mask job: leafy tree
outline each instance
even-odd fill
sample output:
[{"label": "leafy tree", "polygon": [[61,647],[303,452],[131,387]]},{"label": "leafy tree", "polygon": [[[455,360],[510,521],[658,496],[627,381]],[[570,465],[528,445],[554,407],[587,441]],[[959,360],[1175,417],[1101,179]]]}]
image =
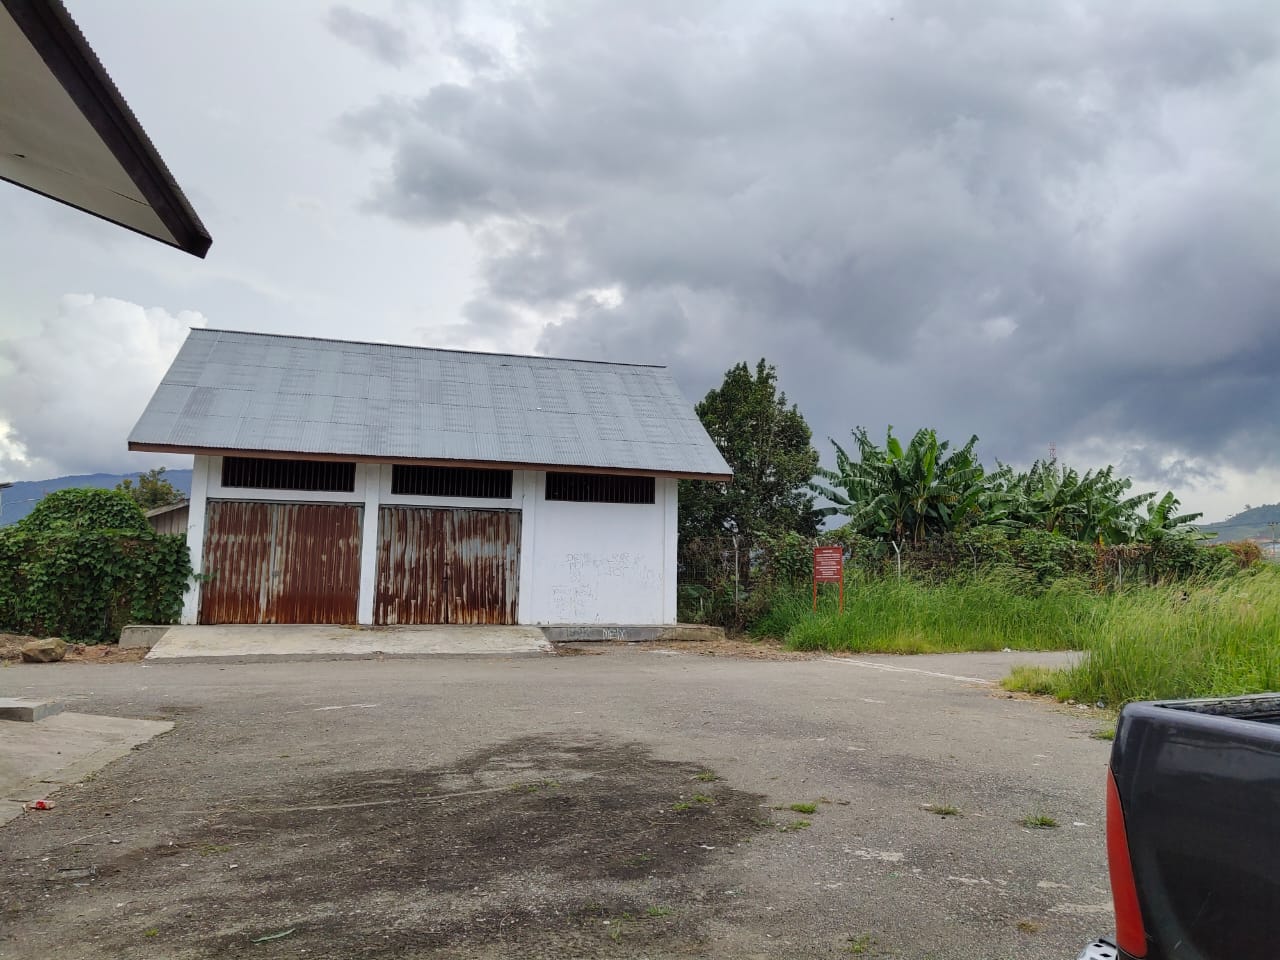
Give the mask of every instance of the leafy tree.
[{"label": "leafy tree", "polygon": [[994,519],[983,468],[974,455],[977,436],[952,453],[948,441],[939,441],[933,429],[918,430],[905,448],[889,427],[883,448],[875,443],[862,426],[852,431],[857,448],[857,460],[835,441],[836,470],[818,470],[826,484],[815,482],[810,487],[834,504],[819,511],[821,515],[844,515],[855,532],[879,539],[886,539],[899,546],[907,541],[917,544],[986,518],[989,522]]},{"label": "leafy tree", "polygon": [[132,497],[121,491],[96,488],[69,488],[50,493],[39,502],[30,514],[18,522],[17,527],[26,532],[40,534],[61,531],[101,531],[105,530],[141,533],[150,529],[142,510]]},{"label": "leafy tree", "polygon": [[166,468],[160,467],[139,475],[136,485],[130,477],[123,480],[114,488],[131,496],[144,511],[181,502],[186,499],[185,495],[164,478]]},{"label": "leafy tree", "polygon": [[1051,459],[1035,462],[1027,472],[1017,474],[1005,471],[996,486],[996,495],[1006,516],[1016,526],[1037,529],[1083,542],[1111,545],[1132,542],[1143,519],[1139,509],[1153,501],[1155,493],[1127,494],[1133,482],[1127,478],[1116,477],[1112,466],[1082,474]]},{"label": "leafy tree", "polygon": [[751,551],[761,539],[793,532],[812,537],[817,532],[818,518],[808,486],[818,467],[818,455],[812,444],[812,432],[796,406],[777,390],[777,370],[761,358],[754,372],[743,362],[728,371],[721,386],[710,391],[696,407],[697,414],[735,475],[731,483],[683,481],[679,493],[679,532],[682,551],[702,541],[738,535],[740,572],[744,581],[749,578]]}]

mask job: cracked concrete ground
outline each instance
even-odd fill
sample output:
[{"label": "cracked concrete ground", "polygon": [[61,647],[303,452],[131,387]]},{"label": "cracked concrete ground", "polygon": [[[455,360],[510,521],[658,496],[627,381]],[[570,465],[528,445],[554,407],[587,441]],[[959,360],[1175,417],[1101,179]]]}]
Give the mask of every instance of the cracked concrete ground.
[{"label": "cracked concrete ground", "polygon": [[[979,680],[1000,677],[1011,662],[1052,662],[1054,655],[998,654],[766,661],[700,656],[694,644],[682,648],[600,646],[586,655],[540,659],[11,667],[4,671],[8,693],[63,698],[77,711],[173,721],[174,730],[58,795],[57,808],[0,826],[0,958],[407,957],[762,957],[1064,958],[1111,925],[1104,856],[1102,775],[1110,744],[1089,737],[1104,721],[1094,713],[1012,698]],[[1053,817],[1058,828],[1031,831],[1020,822],[1031,813]]]}]

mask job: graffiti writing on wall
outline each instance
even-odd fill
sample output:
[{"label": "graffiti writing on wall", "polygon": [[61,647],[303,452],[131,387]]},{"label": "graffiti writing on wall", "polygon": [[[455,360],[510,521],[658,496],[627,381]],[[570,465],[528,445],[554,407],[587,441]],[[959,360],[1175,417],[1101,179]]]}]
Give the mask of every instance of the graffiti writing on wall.
[{"label": "graffiti writing on wall", "polygon": [[640,554],[623,551],[600,554],[588,552],[565,553],[559,572],[563,579],[551,587],[552,616],[557,620],[574,621],[599,619],[598,608],[603,597],[615,609],[620,594],[655,587],[661,582],[660,573]]},{"label": "graffiti writing on wall", "polygon": [[628,632],[626,628],[614,627],[572,626],[566,629],[566,640],[601,640],[620,641],[628,639]]}]

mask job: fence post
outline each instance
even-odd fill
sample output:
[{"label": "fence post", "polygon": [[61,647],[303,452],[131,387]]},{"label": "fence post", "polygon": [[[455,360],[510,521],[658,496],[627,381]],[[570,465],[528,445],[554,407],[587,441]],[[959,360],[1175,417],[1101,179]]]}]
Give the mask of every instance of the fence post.
[{"label": "fence post", "polygon": [[735,588],[734,595],[735,617],[735,622],[739,620],[740,581],[739,536],[735,533],[733,537],[734,549],[734,582]]}]

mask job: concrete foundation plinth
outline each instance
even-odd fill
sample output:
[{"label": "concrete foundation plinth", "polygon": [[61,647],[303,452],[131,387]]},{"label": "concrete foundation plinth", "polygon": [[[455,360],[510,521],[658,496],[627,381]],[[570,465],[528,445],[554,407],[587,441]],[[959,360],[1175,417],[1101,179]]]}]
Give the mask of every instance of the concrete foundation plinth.
[{"label": "concrete foundation plinth", "polygon": [[723,628],[701,624],[636,625],[632,624],[552,624],[542,626],[542,631],[551,642],[581,642],[604,641],[641,642],[650,641],[700,641],[723,640],[725,635]]},{"label": "concrete foundation plinth", "polygon": [[140,625],[134,624],[123,627],[119,641],[119,648],[152,648],[159,642],[170,629],[170,625]]},{"label": "concrete foundation plinth", "polygon": [[35,722],[62,712],[65,705],[57,701],[48,701],[23,698],[0,698],[0,720],[24,722]]}]

